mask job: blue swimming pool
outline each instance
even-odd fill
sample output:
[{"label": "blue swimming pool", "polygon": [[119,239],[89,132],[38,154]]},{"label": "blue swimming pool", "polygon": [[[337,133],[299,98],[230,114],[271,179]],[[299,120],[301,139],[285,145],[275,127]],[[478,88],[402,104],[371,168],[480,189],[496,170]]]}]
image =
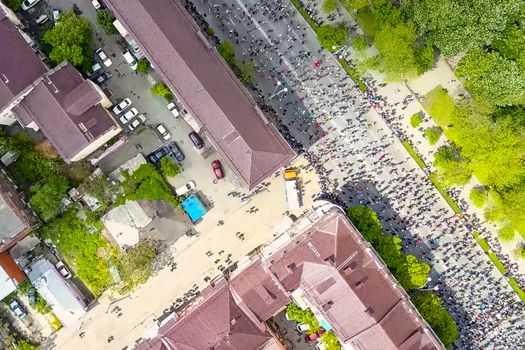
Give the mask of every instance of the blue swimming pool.
[{"label": "blue swimming pool", "polygon": [[207,211],[199,199],[195,194],[193,194],[183,201],[181,205],[190,218],[192,222],[195,222],[202,218]]}]

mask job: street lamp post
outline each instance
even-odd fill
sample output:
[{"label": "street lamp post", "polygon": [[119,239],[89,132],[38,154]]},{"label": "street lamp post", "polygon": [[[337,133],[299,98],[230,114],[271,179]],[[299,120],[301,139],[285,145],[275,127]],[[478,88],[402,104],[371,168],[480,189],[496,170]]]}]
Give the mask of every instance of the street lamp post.
[{"label": "street lamp post", "polygon": [[287,92],[288,90],[288,88],[284,87],[284,88],[278,91],[273,93],[268,99],[271,99],[276,96],[280,94],[280,93]]}]

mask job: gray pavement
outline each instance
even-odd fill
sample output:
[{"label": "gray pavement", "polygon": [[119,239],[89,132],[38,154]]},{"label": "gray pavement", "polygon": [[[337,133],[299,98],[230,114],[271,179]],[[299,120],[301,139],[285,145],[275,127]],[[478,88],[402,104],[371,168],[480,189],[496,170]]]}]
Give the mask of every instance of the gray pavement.
[{"label": "gray pavement", "polygon": [[[288,126],[290,135],[307,148],[313,125],[316,130],[324,129],[325,138],[306,150],[322,179],[325,196],[341,198],[346,204],[361,204],[370,206],[377,211],[386,231],[402,238],[405,251],[423,258],[433,266],[432,278],[423,289],[435,289],[459,325],[461,337],[456,346],[464,348],[500,348],[523,347],[525,343],[523,336],[523,306],[502,276],[494,270],[488,258],[472,239],[471,231],[460,222],[427,178],[408,155],[398,139],[404,135],[393,125],[397,116],[382,110],[375,110],[382,100],[374,94],[362,95],[333,58],[321,50],[315,36],[289,2],[267,1],[260,4],[252,0],[231,0],[222,5],[203,0],[193,2],[201,15],[205,17],[221,39],[227,39],[235,43],[239,56],[252,58],[258,68],[257,82],[258,94],[275,110],[283,123]],[[373,88],[374,81],[367,82]]]}]

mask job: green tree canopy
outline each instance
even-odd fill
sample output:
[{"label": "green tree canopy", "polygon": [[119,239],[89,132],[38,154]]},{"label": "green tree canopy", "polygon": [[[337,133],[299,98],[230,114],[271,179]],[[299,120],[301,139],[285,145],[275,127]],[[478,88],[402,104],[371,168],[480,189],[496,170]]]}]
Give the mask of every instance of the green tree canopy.
[{"label": "green tree canopy", "polygon": [[367,241],[371,242],[377,240],[382,234],[382,228],[380,223],[375,212],[371,208],[363,206],[356,206],[350,207],[347,211],[347,215],[350,220],[363,235]]},{"label": "green tree canopy", "polygon": [[465,87],[470,90],[473,94],[490,102],[495,105],[502,106],[520,104],[525,102],[525,75],[523,75],[515,61],[503,58],[498,52],[488,52],[479,50],[475,50],[463,58],[459,63],[456,70],[456,75],[465,80]]},{"label": "green tree canopy", "polygon": [[47,221],[53,218],[59,213],[60,209],[61,201],[67,193],[69,187],[67,179],[65,177],[56,175],[57,176],[51,176],[42,183],[37,183],[31,186],[30,190],[32,194],[30,201],[30,203],[34,210],[46,221]]},{"label": "green tree canopy", "polygon": [[156,96],[160,96],[163,97],[168,101],[174,100],[173,99],[173,95],[171,91],[166,85],[165,83],[161,82],[160,82],[156,84],[151,88],[151,93]]},{"label": "green tree canopy", "polygon": [[455,185],[464,185],[470,181],[472,174],[472,172],[468,165],[468,161],[462,157],[458,148],[454,146],[444,146],[439,148],[434,157],[434,165],[437,169],[437,175],[441,183],[446,187],[451,187]]},{"label": "green tree canopy", "polygon": [[96,11],[97,19],[96,17],[97,23],[102,29],[103,29],[106,34],[110,35],[117,34],[118,32],[114,26],[113,23],[115,20],[115,18],[111,12],[107,9],[99,9]]},{"label": "green tree canopy", "polygon": [[341,48],[347,42],[348,38],[348,32],[347,28],[343,25],[334,26],[327,24],[325,24],[318,27],[317,36],[321,45],[328,51],[332,52]]},{"label": "green tree canopy", "polygon": [[125,199],[136,200],[145,199],[151,201],[159,200],[161,199],[166,201],[175,205],[179,204],[175,198],[172,190],[170,186],[151,163],[141,165],[131,176],[126,172],[124,173],[125,181],[123,184],[124,187]]},{"label": "green tree canopy", "polygon": [[461,52],[470,51],[482,47],[496,38],[504,31],[508,24],[514,22],[523,6],[523,2],[519,0],[468,0],[464,1],[448,0],[403,0],[402,5],[416,25],[419,35],[428,37],[428,43],[435,45],[445,56],[452,56]]},{"label": "green tree canopy", "polygon": [[136,71],[139,73],[143,74],[147,74],[149,72],[150,66],[149,62],[146,58],[142,59],[138,62]]},{"label": "green tree canopy", "polygon": [[172,162],[168,157],[165,157],[160,160],[160,167],[161,171],[165,176],[169,177],[173,177],[180,173],[180,168],[177,164]]},{"label": "green tree canopy", "polygon": [[478,187],[476,187],[471,190],[469,198],[476,207],[480,208],[484,206],[488,198],[488,194],[485,189]]},{"label": "green tree canopy", "polygon": [[153,273],[153,262],[157,255],[155,247],[151,242],[141,241],[135,246],[120,254],[118,261],[119,261],[118,267],[120,275],[124,284],[120,291],[122,293],[130,291],[137,286],[146,282]]},{"label": "green tree canopy", "polygon": [[[40,229],[42,238],[49,238],[56,244],[61,255],[82,281],[88,286],[95,296],[99,296],[111,283],[112,279],[109,270],[109,265],[113,252],[112,248],[104,239],[100,233],[100,221],[94,222],[88,219],[81,220],[77,215],[75,208],[67,211],[60,217]],[[95,232],[88,231],[88,225],[96,228]]]},{"label": "green tree canopy", "polygon": [[358,35],[354,37],[352,43],[352,48],[357,52],[362,52],[366,50],[369,46],[367,39],[363,36],[362,35]]},{"label": "green tree canopy", "polygon": [[337,0],[323,0],[322,9],[323,12],[327,14],[329,14],[333,12],[337,9]]},{"label": "green tree canopy", "polygon": [[62,14],[59,24],[44,32],[42,38],[43,42],[50,47],[49,59],[57,64],[65,60],[69,61],[73,66],[86,68],[90,66],[91,60],[91,48],[92,32],[89,20],[76,15],[72,11]]},{"label": "green tree canopy", "polygon": [[426,292],[414,296],[411,300],[416,307],[423,318],[424,318],[434,331],[446,348],[450,348],[458,337],[459,333],[458,329],[454,321],[445,308],[441,304],[440,299],[431,292]]},{"label": "green tree canopy", "polygon": [[406,255],[403,263],[398,266],[396,276],[397,279],[404,289],[409,290],[423,287],[427,283],[428,275],[430,271],[430,266],[425,262],[416,258],[415,256],[411,255]]}]

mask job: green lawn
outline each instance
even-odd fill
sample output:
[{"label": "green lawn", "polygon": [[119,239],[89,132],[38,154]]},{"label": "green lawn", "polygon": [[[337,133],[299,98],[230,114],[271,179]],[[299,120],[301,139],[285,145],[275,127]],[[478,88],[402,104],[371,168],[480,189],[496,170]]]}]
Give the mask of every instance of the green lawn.
[{"label": "green lawn", "polygon": [[485,252],[486,252],[491,249],[487,242],[481,237],[480,237],[478,232],[476,231],[475,230],[473,234],[478,243],[482,248]]},{"label": "green lawn", "polygon": [[422,104],[429,114],[442,129],[445,129],[455,109],[453,99],[448,95],[447,91],[440,86],[438,86],[432,90],[424,96],[425,100]]},{"label": "green lawn", "polygon": [[513,278],[509,278],[509,280],[508,281],[511,286],[517,293],[522,301],[525,302],[525,293],[520,287],[517,281]]}]

